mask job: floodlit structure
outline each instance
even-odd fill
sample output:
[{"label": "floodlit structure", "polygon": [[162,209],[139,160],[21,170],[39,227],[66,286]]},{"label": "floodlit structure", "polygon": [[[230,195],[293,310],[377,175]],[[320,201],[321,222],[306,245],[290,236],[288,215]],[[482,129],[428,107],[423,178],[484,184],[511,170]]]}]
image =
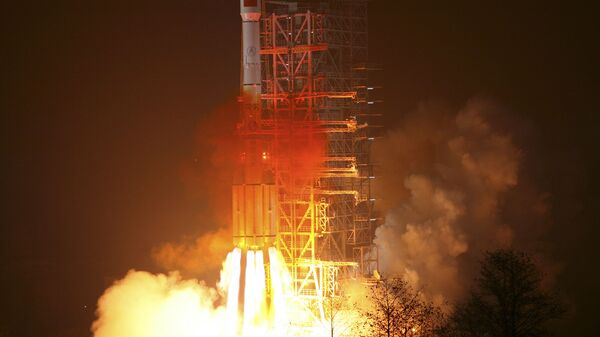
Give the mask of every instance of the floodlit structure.
[{"label": "floodlit structure", "polygon": [[345,278],[370,277],[377,270],[378,252],[372,243],[378,219],[373,209],[375,199],[371,193],[371,184],[374,177],[370,151],[376,114],[373,110],[372,92],[376,89],[369,85],[369,72],[374,68],[368,65],[367,0],[279,1],[241,0],[242,38],[240,116],[238,125],[239,147],[239,163],[233,186],[233,243],[243,250],[265,250],[273,246],[280,251],[291,275],[293,291],[321,316],[323,298],[336,295],[338,280]]}]

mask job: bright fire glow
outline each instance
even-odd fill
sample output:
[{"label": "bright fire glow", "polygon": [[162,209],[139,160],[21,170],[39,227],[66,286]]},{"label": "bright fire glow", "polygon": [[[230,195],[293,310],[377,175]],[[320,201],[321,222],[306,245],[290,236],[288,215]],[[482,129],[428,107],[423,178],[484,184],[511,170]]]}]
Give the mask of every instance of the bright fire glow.
[{"label": "bright fire glow", "polygon": [[[228,281],[227,307],[229,331],[227,336],[240,336],[244,337],[257,336],[285,336],[285,331],[289,323],[287,319],[288,301],[292,298],[291,287],[291,279],[283,261],[281,254],[273,248],[268,249],[269,264],[268,269],[270,277],[269,285],[272,290],[269,297],[267,294],[267,279],[264,254],[262,250],[255,251],[249,250],[246,254],[246,263],[244,288],[239,288],[243,281],[241,272],[242,260],[242,255],[240,250],[236,248],[230,255],[224,267],[227,271],[223,274],[232,276]],[[240,290],[244,291],[244,302],[239,301]],[[239,307],[242,302],[244,307]]]},{"label": "bright fire glow", "polygon": [[[228,254],[221,272],[221,279],[216,288],[211,288],[196,280],[184,280],[176,273],[155,275],[139,271],[130,271],[125,278],[117,282],[105,292],[98,302],[98,318],[93,325],[94,337],[195,337],[206,336],[215,337],[296,336],[299,332],[289,318],[304,320],[311,317],[306,308],[300,306],[298,299],[293,296],[292,281],[281,254],[274,247],[265,252],[261,250],[243,252],[237,248]],[[314,331],[309,335],[323,335]]]}]

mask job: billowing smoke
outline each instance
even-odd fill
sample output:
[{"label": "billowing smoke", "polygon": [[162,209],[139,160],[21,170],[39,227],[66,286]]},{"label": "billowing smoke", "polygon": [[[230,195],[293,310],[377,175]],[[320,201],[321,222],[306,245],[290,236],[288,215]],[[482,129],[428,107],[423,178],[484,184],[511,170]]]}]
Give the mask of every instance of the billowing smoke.
[{"label": "billowing smoke", "polygon": [[[223,263],[219,281],[214,289],[195,279],[183,280],[178,272],[172,272],[167,275],[150,273],[131,270],[123,279],[116,282],[104,292],[98,303],[97,314],[98,318],[93,324],[94,337],[195,337],[200,336],[223,337],[290,336],[290,317],[303,325],[313,322],[313,316],[307,313],[304,307],[294,300],[292,292],[292,280],[282,255],[274,248],[269,248],[266,253],[261,250],[244,252],[236,247],[227,256]],[[243,296],[243,308],[238,300]],[[264,263],[268,259],[268,265]]]},{"label": "billowing smoke", "polygon": [[405,115],[400,129],[389,132],[374,150],[376,159],[381,165],[381,178],[377,184],[385,217],[385,223],[377,229],[375,242],[379,245],[382,271],[388,274],[402,275],[408,279],[416,289],[422,289],[438,303],[459,299],[468,287],[482,251],[502,247],[515,246],[522,248],[534,244],[544,223],[547,208],[542,194],[537,193],[530,183],[521,181],[520,170],[524,153],[517,147],[511,134],[494,127],[490,120],[497,117],[499,109],[489,102],[474,99],[457,113],[433,104],[422,104],[416,112]]},{"label": "billowing smoke", "polygon": [[209,336],[218,336],[218,331],[223,329],[225,314],[225,308],[216,304],[219,298],[217,290],[209,288],[195,280],[182,280],[178,273],[156,275],[145,272],[131,270],[124,279],[117,282],[103,294],[98,303],[98,320],[94,323],[92,328],[95,337],[137,337],[170,336],[187,337],[204,335]]},{"label": "billowing smoke", "polygon": [[219,230],[208,232],[192,240],[175,243],[169,242],[157,247],[153,252],[154,259],[160,267],[166,270],[179,270],[184,276],[191,277],[201,277],[205,275],[215,274],[221,265],[221,259],[230,251],[232,246],[231,231],[227,229],[219,229]]}]

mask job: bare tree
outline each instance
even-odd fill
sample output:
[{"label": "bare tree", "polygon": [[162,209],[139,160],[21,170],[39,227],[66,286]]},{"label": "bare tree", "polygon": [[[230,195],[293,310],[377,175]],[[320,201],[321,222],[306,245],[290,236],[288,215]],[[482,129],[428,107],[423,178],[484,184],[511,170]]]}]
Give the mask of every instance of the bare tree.
[{"label": "bare tree", "polygon": [[363,293],[359,289],[358,283],[353,288],[347,283],[341,285],[335,294],[330,294],[323,299],[323,306],[325,322],[328,331],[327,336],[334,337],[347,337],[362,336],[366,319],[359,308],[361,304],[357,303],[358,298],[356,292]]},{"label": "bare tree", "polygon": [[441,310],[425,300],[422,293],[414,290],[409,286],[407,282],[399,278],[389,278],[378,281],[371,289],[369,299],[372,305],[370,309],[365,312],[371,330],[372,336],[381,337],[416,337],[433,336],[443,321],[443,316]]},{"label": "bare tree", "polygon": [[338,295],[331,295],[324,298],[323,303],[324,314],[328,330],[328,336],[333,337],[343,336],[344,333],[351,328],[352,322],[343,314],[351,310],[351,305],[348,298],[342,294]]},{"label": "bare tree", "polygon": [[458,305],[448,324],[443,330],[443,335],[454,337],[529,337],[544,336],[548,334],[544,327],[545,323],[549,320],[561,317],[564,312],[564,308],[558,301],[556,297],[541,289],[542,274],[526,254],[509,250],[498,250],[486,253],[482,262],[479,276],[476,280],[476,288],[472,290],[465,303]]}]

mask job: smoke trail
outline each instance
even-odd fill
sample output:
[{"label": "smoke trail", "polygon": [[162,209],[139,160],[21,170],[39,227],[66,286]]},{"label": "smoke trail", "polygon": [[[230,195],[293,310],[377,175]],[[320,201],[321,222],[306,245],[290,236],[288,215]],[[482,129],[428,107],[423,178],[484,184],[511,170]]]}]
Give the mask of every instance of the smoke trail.
[{"label": "smoke trail", "polygon": [[497,109],[493,104],[479,100],[472,100],[457,114],[429,103],[421,105],[418,110],[406,116],[400,129],[390,132],[374,151],[382,169],[382,176],[377,186],[383,198],[382,206],[386,216],[385,223],[377,229],[375,242],[380,246],[381,264],[385,273],[404,275],[417,290],[422,287],[439,303],[460,298],[468,286],[481,251],[498,247],[531,245],[538,237],[547,208],[543,196],[528,184],[520,182],[519,171],[522,160],[522,152],[515,144],[511,135],[501,132],[490,123],[490,118]]}]

